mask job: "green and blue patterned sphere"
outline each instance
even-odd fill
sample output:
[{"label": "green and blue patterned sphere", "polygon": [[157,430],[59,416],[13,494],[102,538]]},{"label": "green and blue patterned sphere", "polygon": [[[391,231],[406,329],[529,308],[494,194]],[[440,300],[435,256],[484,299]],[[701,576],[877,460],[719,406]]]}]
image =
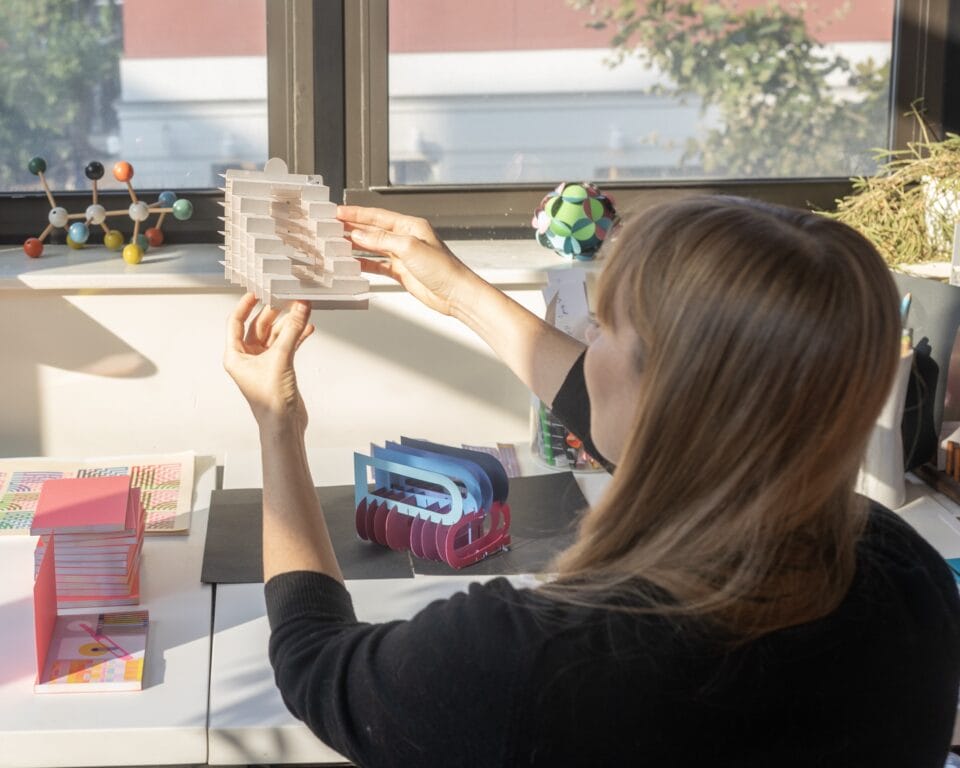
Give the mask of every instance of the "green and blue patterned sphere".
[{"label": "green and blue patterned sphere", "polygon": [[568,259],[592,260],[615,223],[616,213],[612,199],[603,193],[595,185],[584,183],[562,183],[543,198],[533,215],[532,225],[536,231],[536,238],[540,244],[553,250]]}]

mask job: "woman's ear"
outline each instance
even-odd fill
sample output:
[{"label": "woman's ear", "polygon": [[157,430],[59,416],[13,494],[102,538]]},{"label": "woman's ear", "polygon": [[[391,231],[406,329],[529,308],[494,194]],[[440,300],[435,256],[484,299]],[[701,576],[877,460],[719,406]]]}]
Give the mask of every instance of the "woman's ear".
[{"label": "woman's ear", "polygon": [[582,330],[582,335],[585,341],[589,345],[600,335],[600,327],[598,322],[593,319],[589,319],[585,324]]}]

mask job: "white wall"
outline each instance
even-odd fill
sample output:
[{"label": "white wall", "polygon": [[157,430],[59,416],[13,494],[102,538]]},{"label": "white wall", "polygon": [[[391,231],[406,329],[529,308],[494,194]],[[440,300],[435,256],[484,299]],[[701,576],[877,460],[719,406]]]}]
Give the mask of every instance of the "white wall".
[{"label": "white wall", "polygon": [[[252,416],[221,364],[224,323],[240,293],[226,290],[172,291],[53,291],[27,289],[3,291],[0,303],[0,356],[0,456],[44,455],[74,457],[193,449],[222,459],[225,451],[256,449],[257,437]],[[494,444],[527,436],[529,393],[477,338],[455,321],[432,313],[403,292],[377,292],[368,311],[314,312],[318,331],[299,352],[298,375],[311,417],[308,440],[360,448],[373,436],[379,441],[410,435],[451,443]],[[540,313],[543,306],[538,289],[512,292],[517,299]]]}]

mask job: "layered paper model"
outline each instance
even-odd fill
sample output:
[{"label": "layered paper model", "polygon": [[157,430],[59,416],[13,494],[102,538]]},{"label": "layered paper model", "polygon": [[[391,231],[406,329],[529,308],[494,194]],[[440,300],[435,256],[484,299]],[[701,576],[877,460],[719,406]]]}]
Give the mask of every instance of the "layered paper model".
[{"label": "layered paper model", "polygon": [[[145,517],[139,488],[131,487],[131,476],[50,479],[42,485],[31,532],[40,536],[35,551],[35,578],[39,579],[41,569],[49,556],[54,577],[56,607],[65,608],[117,605],[136,605],[139,601],[139,579]],[[56,557],[51,555],[55,543]]]},{"label": "layered paper model", "polygon": [[57,588],[55,567],[56,543],[52,539],[45,548],[37,572],[34,589],[35,639],[37,670],[33,691],[41,693],[140,690],[142,686],[149,620],[147,610],[61,615],[57,614]]},{"label": "layered paper model", "polygon": [[273,158],[267,162],[262,171],[231,169],[225,173],[224,227],[225,279],[254,293],[263,303],[277,307],[290,300],[306,300],[315,308],[367,308],[369,283],[361,274],[359,261],[352,256],[351,243],[343,237],[343,225],[336,217],[336,206],[329,198],[329,188],[323,184],[322,177],[288,173],[284,160]]},{"label": "layered paper model", "polygon": [[[509,547],[510,510],[507,504],[508,478],[502,464],[489,454],[402,437],[400,443],[386,442],[385,447],[371,446],[371,456],[354,453],[356,526],[359,537],[396,550],[409,550],[417,557],[444,562],[457,570]],[[368,468],[373,470],[373,487],[368,487]]]}]

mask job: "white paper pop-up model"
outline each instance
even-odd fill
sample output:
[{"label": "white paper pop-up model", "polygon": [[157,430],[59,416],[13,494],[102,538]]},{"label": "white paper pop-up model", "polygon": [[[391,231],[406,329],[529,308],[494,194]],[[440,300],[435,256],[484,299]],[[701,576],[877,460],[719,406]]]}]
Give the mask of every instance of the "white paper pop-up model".
[{"label": "white paper pop-up model", "polygon": [[320,176],[289,174],[284,160],[272,158],[265,165],[263,171],[231,169],[225,173],[224,227],[225,279],[252,292],[265,304],[277,307],[291,300],[307,300],[314,309],[365,309],[368,305],[369,282],[361,273],[359,261],[352,256],[351,242],[344,238],[343,224],[336,217],[336,204],[329,200],[329,190]]}]

